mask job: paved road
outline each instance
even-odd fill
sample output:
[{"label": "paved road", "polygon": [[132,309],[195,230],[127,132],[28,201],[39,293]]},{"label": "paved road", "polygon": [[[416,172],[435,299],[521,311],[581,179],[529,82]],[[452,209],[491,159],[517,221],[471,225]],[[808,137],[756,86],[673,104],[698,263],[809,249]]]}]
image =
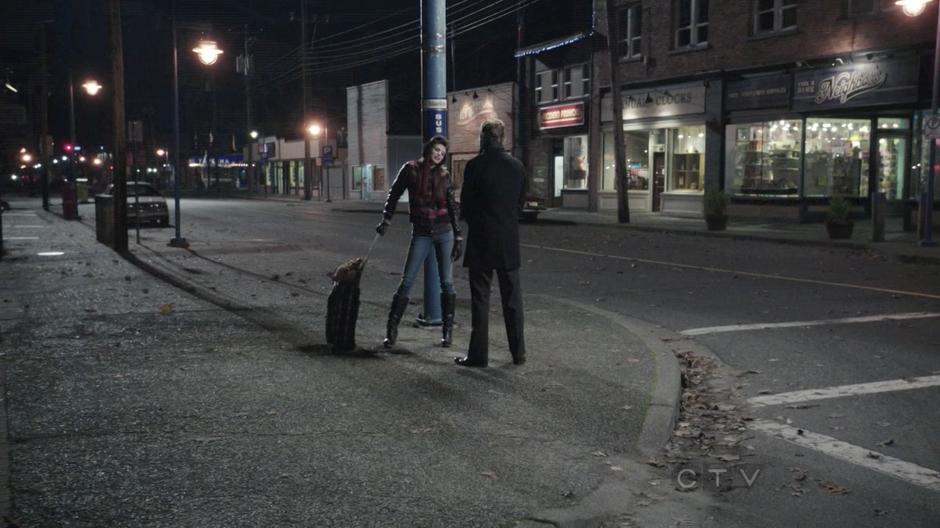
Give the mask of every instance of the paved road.
[{"label": "paved road", "polygon": [[[935,404],[940,388],[940,266],[904,264],[845,248],[806,247],[541,222],[523,227],[526,293],[537,298],[569,300],[658,325],[686,337],[667,343],[677,352],[691,350],[704,356],[713,355],[722,363],[716,381],[727,388],[728,414],[736,414],[749,425],[737,451],[748,469],[761,471],[751,487],[737,479],[733,487],[714,494],[704,482],[685,502],[704,500],[720,525],[814,526],[823,515],[834,526],[935,526],[940,523],[940,443],[940,409]],[[261,276],[274,277],[324,291],[328,286],[319,278],[334,264],[364,252],[379,214],[359,212],[363,208],[277,202],[185,200],[183,232],[203,258]],[[363,285],[364,297],[382,307],[394,289],[407,243],[406,217],[397,217],[390,235],[378,244]],[[571,363],[597,360],[592,352],[574,346],[557,356]],[[649,509],[678,507],[652,488]],[[461,310],[466,310],[466,276],[460,269],[457,281]],[[150,240],[171,237],[172,229],[145,231]],[[309,249],[318,253],[309,263],[291,256]],[[530,317],[537,326],[540,308],[530,302]],[[715,469],[739,469],[717,458]],[[532,362],[539,362],[540,348],[532,347]],[[798,392],[810,389],[825,391],[814,396]]]}]

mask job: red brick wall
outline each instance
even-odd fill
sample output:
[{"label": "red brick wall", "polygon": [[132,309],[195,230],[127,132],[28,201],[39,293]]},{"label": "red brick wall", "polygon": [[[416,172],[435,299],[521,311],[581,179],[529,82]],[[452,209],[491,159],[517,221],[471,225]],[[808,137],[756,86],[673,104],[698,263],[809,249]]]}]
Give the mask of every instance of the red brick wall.
[{"label": "red brick wall", "polygon": [[[642,0],[644,23],[643,52],[647,61],[621,63],[621,78],[623,83],[672,78],[706,71],[735,69],[775,65],[854,52],[922,45],[932,47],[937,17],[937,2],[932,2],[924,13],[915,18],[907,17],[897,7],[877,16],[851,19],[845,16],[846,0],[800,0],[797,10],[797,30],[792,34],[761,38],[752,37],[754,0],[723,0],[710,2],[709,23],[709,47],[701,51],[675,52],[672,45],[674,37],[672,7],[676,0]],[[599,85],[609,86],[609,68],[605,50],[595,56],[596,77]],[[607,36],[606,0],[595,0],[598,32],[603,40]],[[617,5],[627,5],[635,2],[618,0]]]}]

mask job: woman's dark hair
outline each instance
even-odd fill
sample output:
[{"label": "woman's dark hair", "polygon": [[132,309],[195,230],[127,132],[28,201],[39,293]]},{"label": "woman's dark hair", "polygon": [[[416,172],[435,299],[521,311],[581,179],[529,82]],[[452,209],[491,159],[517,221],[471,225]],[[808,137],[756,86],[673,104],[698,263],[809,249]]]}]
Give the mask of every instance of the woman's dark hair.
[{"label": "woman's dark hair", "polygon": [[435,135],[428,140],[423,147],[422,156],[423,161],[430,163],[431,161],[431,152],[435,145],[439,144],[443,146],[447,149],[448,147],[448,140],[444,137],[439,135]]}]

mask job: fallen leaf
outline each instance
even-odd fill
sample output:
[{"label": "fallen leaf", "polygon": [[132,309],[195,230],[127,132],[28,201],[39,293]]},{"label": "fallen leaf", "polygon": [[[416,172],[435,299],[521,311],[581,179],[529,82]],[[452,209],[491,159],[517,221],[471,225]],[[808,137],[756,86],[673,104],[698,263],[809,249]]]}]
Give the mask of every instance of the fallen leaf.
[{"label": "fallen leaf", "polygon": [[726,462],[730,462],[742,460],[740,456],[727,454],[722,454],[724,455],[713,455],[715,459],[716,458],[722,461]]},{"label": "fallen leaf", "polygon": [[831,495],[844,495],[849,493],[851,491],[847,488],[831,482],[824,482],[819,485]]},{"label": "fallen leaf", "polygon": [[661,468],[666,466],[666,464],[665,463],[654,458],[649,458],[646,462],[646,464],[654,467]]},{"label": "fallen leaf", "polygon": [[768,389],[763,389],[759,391],[758,392],[759,395],[763,395],[772,394],[772,391]]},{"label": "fallen leaf", "polygon": [[894,445],[895,442],[893,438],[878,442],[878,444],[876,445],[883,446],[889,446]]},{"label": "fallen leaf", "polygon": [[892,426],[891,425],[891,423],[886,421],[879,421],[874,423],[877,425],[885,428]]},{"label": "fallen leaf", "polygon": [[617,472],[621,472],[625,470],[622,467],[618,466],[609,466],[610,470]]},{"label": "fallen leaf", "polygon": [[605,457],[608,455],[603,451],[598,450],[598,451],[593,452],[592,455],[596,457]]},{"label": "fallen leaf", "polygon": [[887,511],[876,508],[873,511],[873,513],[876,517],[885,516],[889,513]]},{"label": "fallen leaf", "polygon": [[162,315],[169,315],[172,311],[173,307],[172,304],[166,303],[159,305],[159,313]]},{"label": "fallen leaf", "polygon": [[480,473],[481,475],[489,478],[495,480],[497,479],[497,475],[494,473],[490,471],[484,471]]},{"label": "fallen leaf", "polygon": [[867,457],[874,459],[881,459],[881,455],[877,453],[872,452],[868,452],[867,455]]},{"label": "fallen leaf", "polygon": [[761,371],[752,369],[750,369],[738,374],[737,373],[737,377],[741,377],[749,374],[753,374],[758,375],[756,374],[761,374]]},{"label": "fallen leaf", "polygon": [[808,409],[812,408],[819,407],[819,404],[793,404],[785,406],[786,409]]}]

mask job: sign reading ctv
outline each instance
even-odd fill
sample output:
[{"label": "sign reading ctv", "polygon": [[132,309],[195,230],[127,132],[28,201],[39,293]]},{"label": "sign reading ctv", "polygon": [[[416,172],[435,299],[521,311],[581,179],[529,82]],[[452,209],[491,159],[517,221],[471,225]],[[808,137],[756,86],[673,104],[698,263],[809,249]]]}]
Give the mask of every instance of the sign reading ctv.
[{"label": "sign reading ctv", "polygon": [[584,125],[584,102],[573,103],[544,107],[539,110],[539,128],[543,130],[557,128]]}]

